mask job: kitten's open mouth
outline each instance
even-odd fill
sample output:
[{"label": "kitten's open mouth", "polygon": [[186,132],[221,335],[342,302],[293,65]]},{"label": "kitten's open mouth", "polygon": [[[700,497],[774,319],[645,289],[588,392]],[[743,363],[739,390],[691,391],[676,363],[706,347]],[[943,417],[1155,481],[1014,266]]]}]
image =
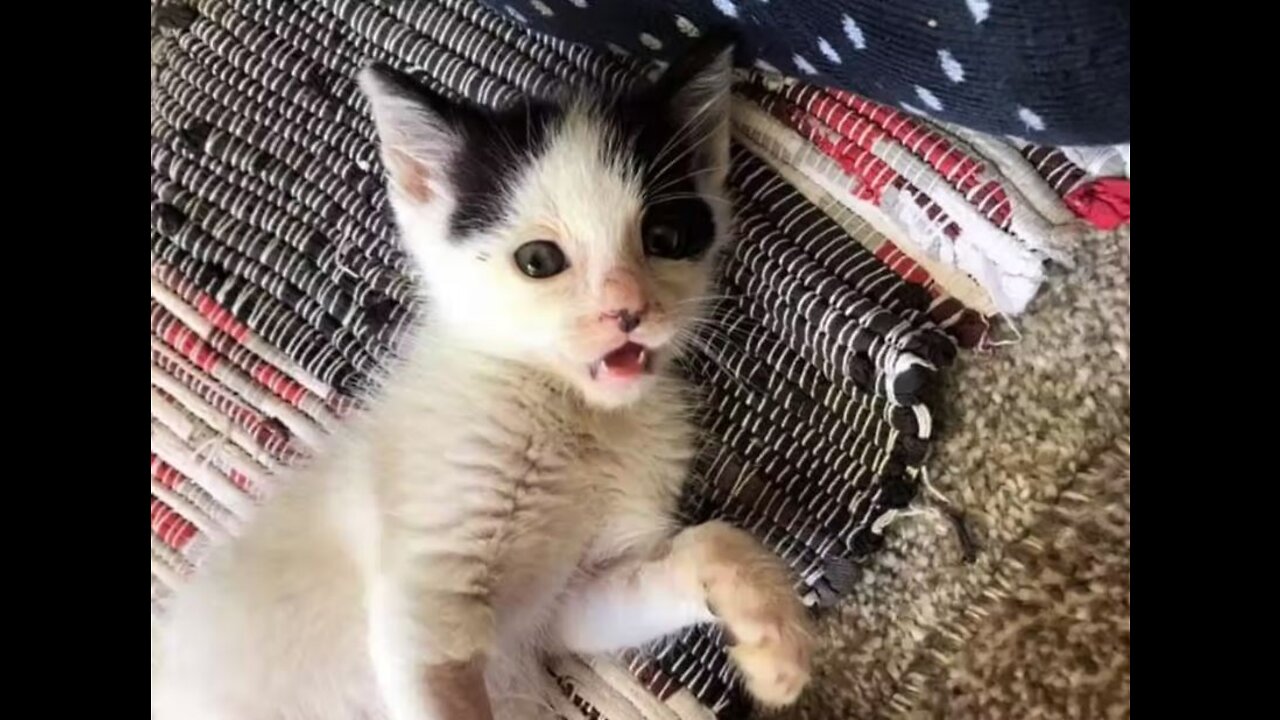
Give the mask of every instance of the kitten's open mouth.
[{"label": "kitten's open mouth", "polygon": [[633,381],[651,370],[651,351],[644,346],[633,342],[629,342],[604,355],[588,367],[592,378],[624,382]]}]

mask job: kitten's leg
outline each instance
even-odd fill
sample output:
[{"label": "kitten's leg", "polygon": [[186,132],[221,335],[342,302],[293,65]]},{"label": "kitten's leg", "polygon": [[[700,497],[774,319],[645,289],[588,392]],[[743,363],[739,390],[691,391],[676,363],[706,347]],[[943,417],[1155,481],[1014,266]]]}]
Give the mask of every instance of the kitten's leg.
[{"label": "kitten's leg", "polygon": [[557,633],[568,650],[589,654],[634,647],[691,625],[712,620],[722,623],[733,644],[729,652],[742,674],[749,692],[765,706],[782,706],[793,702],[808,681],[812,638],[806,612],[797,598],[785,565],[750,535],[723,522],[710,522],[680,531],[658,558],[614,567],[571,594],[557,620]]},{"label": "kitten's leg", "polygon": [[432,567],[430,576],[413,572],[389,573],[373,582],[369,600],[369,646],[374,672],[391,720],[490,720],[492,715],[484,681],[485,658],[491,648],[493,633],[492,611],[483,597],[445,580],[468,576],[470,568],[455,568],[449,573],[448,563],[437,557],[430,563],[392,563],[393,567]]}]

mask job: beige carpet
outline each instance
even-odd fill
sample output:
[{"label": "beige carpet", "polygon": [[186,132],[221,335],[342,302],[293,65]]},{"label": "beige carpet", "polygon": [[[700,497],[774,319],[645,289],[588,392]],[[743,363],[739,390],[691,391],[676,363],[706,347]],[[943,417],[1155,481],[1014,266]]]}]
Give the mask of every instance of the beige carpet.
[{"label": "beige carpet", "polygon": [[1021,321],[1022,341],[985,356],[965,355],[945,388],[943,438],[930,464],[933,485],[966,512],[980,549],[975,563],[964,564],[955,526],[937,509],[900,519],[888,529],[889,542],[854,596],[822,626],[823,646],[816,660],[814,686],[786,717],[814,720],[833,718],[1129,718],[1130,521],[1129,516],[1130,346],[1130,240],[1127,228],[1118,233],[1091,235],[1080,243],[1075,270],[1056,278]]}]

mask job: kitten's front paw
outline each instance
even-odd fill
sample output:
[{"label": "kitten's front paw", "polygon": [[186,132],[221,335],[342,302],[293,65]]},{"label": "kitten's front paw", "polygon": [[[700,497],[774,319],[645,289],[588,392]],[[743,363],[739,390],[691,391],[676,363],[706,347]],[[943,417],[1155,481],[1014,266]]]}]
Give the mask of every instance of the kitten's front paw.
[{"label": "kitten's front paw", "polygon": [[794,702],[809,680],[813,638],[806,611],[795,594],[788,571],[779,559],[748,534],[724,523],[713,522],[700,526],[702,546],[700,575],[705,587],[709,609],[720,618],[733,645],[730,654],[742,674],[748,691],[765,707],[781,707]]},{"label": "kitten's front paw", "polygon": [[738,645],[730,650],[730,654],[742,675],[748,692],[762,705],[768,708],[784,707],[795,702],[810,679],[811,636],[806,631],[790,635],[782,634],[778,640],[754,645]]}]

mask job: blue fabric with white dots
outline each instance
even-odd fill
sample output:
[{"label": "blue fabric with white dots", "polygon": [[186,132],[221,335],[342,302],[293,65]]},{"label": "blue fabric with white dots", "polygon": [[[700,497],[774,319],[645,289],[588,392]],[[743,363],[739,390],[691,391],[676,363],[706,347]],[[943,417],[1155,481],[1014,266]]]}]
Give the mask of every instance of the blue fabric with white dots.
[{"label": "blue fabric with white dots", "polygon": [[1094,145],[1130,142],[1130,0],[716,0],[482,0],[489,5],[537,31],[645,60],[664,61],[676,56],[698,34],[712,28],[735,27],[741,40],[738,62],[829,86],[849,90],[874,100],[993,134],[1012,135],[1045,145]]}]

